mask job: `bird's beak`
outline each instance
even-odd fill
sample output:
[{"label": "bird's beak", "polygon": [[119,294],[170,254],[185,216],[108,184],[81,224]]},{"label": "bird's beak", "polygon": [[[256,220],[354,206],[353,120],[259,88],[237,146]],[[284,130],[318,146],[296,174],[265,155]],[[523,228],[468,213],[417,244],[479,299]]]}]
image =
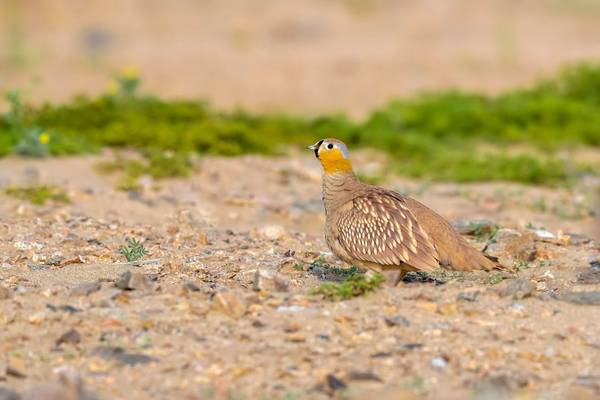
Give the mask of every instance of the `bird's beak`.
[{"label": "bird's beak", "polygon": [[323,141],[324,140],[320,140],[320,141],[314,144],[307,147],[307,149],[312,150],[317,158],[319,158],[319,156],[318,152],[319,148]]}]

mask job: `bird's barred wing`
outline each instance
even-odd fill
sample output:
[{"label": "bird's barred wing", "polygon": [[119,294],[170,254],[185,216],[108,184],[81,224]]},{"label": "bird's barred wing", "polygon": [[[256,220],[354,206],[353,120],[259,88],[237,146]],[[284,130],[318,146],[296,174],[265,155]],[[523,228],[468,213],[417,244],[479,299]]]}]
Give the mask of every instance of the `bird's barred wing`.
[{"label": "bird's barred wing", "polygon": [[412,212],[406,206],[402,197],[379,192],[365,194],[352,200],[352,207],[348,207],[340,216],[338,224],[339,242],[354,259],[385,265],[400,265],[404,263],[424,271],[431,271],[439,265],[437,253],[428,235],[419,224]]}]

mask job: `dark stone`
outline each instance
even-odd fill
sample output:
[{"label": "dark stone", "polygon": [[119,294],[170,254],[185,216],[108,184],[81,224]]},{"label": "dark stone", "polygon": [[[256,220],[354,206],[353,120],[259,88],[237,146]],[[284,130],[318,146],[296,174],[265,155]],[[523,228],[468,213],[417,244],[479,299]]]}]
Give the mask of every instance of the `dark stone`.
[{"label": "dark stone", "polygon": [[20,400],[21,396],[16,392],[11,389],[1,386],[0,387],[0,400]]},{"label": "dark stone", "polygon": [[127,353],[124,349],[117,347],[100,346],[93,349],[91,353],[92,356],[96,356],[106,360],[114,360],[126,365],[130,365],[145,364],[150,362],[154,362],[158,361],[157,359],[143,354],[133,353]]},{"label": "dark stone", "polygon": [[129,283],[133,274],[129,271],[127,271],[122,274],[116,282],[115,285],[118,288],[124,290],[129,290]]},{"label": "dark stone", "polygon": [[87,296],[90,294],[100,290],[102,285],[98,282],[86,282],[73,287],[71,290],[70,295],[73,296]]},{"label": "dark stone", "polygon": [[47,270],[49,267],[46,265],[29,263],[27,265],[30,271],[37,272]]},{"label": "dark stone", "polygon": [[474,302],[479,298],[480,292],[478,291],[470,291],[466,292],[460,292],[457,296],[457,301]]},{"label": "dark stone", "polygon": [[348,375],[347,379],[351,380],[364,381],[373,381],[382,382],[382,379],[377,375],[372,372],[364,371],[351,371]]},{"label": "dark stone", "polygon": [[334,391],[343,389],[347,388],[347,387],[346,383],[345,383],[334,375],[332,374],[327,374],[326,378],[327,384],[330,389]]},{"label": "dark stone", "polygon": [[588,270],[581,273],[577,276],[577,283],[582,284],[599,284],[600,282],[600,269],[592,268]]},{"label": "dark stone", "polygon": [[529,280],[525,278],[516,278],[508,281],[506,285],[500,292],[500,296],[504,297],[511,296],[517,300],[523,299],[531,296],[534,292],[536,288],[534,284]]},{"label": "dark stone", "polygon": [[65,312],[72,313],[81,312],[82,310],[73,306],[69,305],[65,305],[55,306],[51,304],[46,304],[46,307],[50,310],[54,312],[60,311]]},{"label": "dark stone", "polygon": [[184,285],[185,289],[192,292],[198,292],[201,290],[199,286],[198,286],[192,282],[186,282]]},{"label": "dark stone", "polygon": [[385,317],[384,320],[387,326],[400,326],[409,327],[410,325],[410,321],[406,318],[404,316],[398,315],[397,316],[389,317]]},{"label": "dark stone", "polygon": [[558,296],[558,299],[564,301],[579,305],[600,305],[600,291],[588,291],[586,292],[567,292],[562,294]]},{"label": "dark stone", "polygon": [[402,281],[405,283],[434,283],[439,284],[446,283],[437,280],[428,274],[424,272],[416,272],[412,271],[405,274]]},{"label": "dark stone", "polygon": [[62,344],[77,344],[81,342],[81,336],[78,331],[74,329],[71,329],[61,335],[56,341],[56,346],[60,346]]},{"label": "dark stone", "polygon": [[424,345],[421,343],[407,343],[402,345],[402,348],[409,350],[416,350],[422,348]]},{"label": "dark stone", "polygon": [[387,358],[392,357],[392,353],[388,352],[378,352],[373,354],[369,357],[374,358]]}]

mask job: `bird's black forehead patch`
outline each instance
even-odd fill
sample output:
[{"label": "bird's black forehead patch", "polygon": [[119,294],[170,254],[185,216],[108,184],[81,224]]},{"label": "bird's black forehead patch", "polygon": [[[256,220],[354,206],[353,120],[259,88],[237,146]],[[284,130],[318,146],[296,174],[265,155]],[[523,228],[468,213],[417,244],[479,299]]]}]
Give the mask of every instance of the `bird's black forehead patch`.
[{"label": "bird's black forehead patch", "polygon": [[316,157],[319,158],[318,151],[320,147],[324,140],[323,139],[319,141],[316,145],[314,151]]}]

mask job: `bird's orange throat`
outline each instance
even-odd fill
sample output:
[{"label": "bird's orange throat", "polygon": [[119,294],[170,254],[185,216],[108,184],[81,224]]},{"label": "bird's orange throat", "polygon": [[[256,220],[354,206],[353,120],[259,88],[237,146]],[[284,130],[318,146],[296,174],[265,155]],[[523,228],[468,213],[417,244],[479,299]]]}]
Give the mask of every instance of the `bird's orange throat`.
[{"label": "bird's orange throat", "polygon": [[323,151],[319,153],[319,159],[322,165],[323,169],[326,174],[333,174],[343,172],[351,173],[353,170],[351,161],[347,158],[338,150],[332,151]]}]

